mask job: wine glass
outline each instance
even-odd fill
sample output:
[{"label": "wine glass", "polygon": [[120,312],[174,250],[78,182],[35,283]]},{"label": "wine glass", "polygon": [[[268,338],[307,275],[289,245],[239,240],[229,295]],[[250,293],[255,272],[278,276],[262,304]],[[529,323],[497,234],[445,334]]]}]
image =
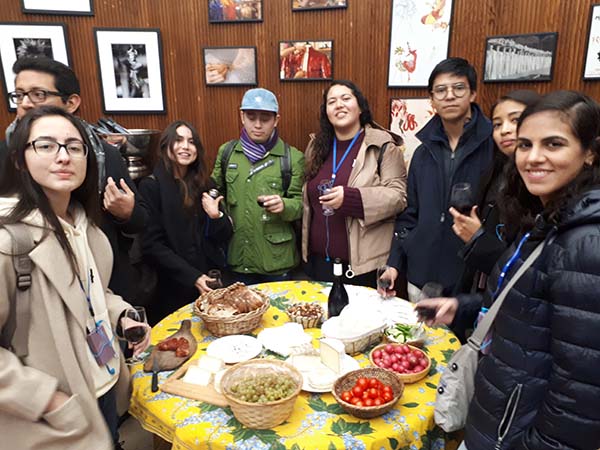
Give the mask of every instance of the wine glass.
[{"label": "wine glass", "polygon": [[257,190],[258,195],[257,196],[257,203],[263,210],[260,219],[263,222],[270,222],[272,219],[272,214],[268,212],[265,208],[264,203],[265,199],[263,198],[266,196],[272,195],[273,191],[269,185],[260,185]]},{"label": "wine glass", "polygon": [[384,265],[377,268],[376,275],[377,289],[383,291],[381,295],[382,298],[386,298],[385,292],[390,288],[391,284],[391,280],[387,278],[382,278],[383,274],[389,269],[389,265]]},{"label": "wine glass", "polygon": [[[145,308],[140,306],[134,306],[126,309],[121,320],[121,325],[123,333],[123,337],[129,344],[134,345],[144,340],[150,328],[147,322],[147,317]],[[146,359],[140,355],[134,355],[128,358],[127,358],[125,362],[130,365],[139,363],[144,361]]]},{"label": "wine glass", "polygon": [[[320,196],[326,194],[330,192],[333,185],[333,180],[329,179],[324,179],[319,182],[317,187]],[[335,213],[334,209],[330,206],[326,205],[322,205],[322,211],[323,215],[327,216],[331,216]]]},{"label": "wine glass", "polygon": [[441,297],[443,294],[443,286],[439,283],[430,281],[424,284],[422,288],[419,296],[417,300],[417,304],[416,309],[419,317],[423,319],[419,321],[419,330],[422,331],[423,320],[428,320],[434,318],[436,314],[436,310],[423,307],[419,308],[418,303],[424,299]]},{"label": "wine glass", "polygon": [[212,269],[207,272],[207,276],[216,280],[214,281],[209,281],[206,283],[209,288],[214,289],[218,289],[223,287],[222,276],[221,271],[217,269]]},{"label": "wine glass", "polygon": [[462,183],[457,183],[452,186],[450,201],[450,206],[453,207],[462,214],[469,216],[472,208],[474,204],[472,191],[470,183],[464,183],[460,182]]}]

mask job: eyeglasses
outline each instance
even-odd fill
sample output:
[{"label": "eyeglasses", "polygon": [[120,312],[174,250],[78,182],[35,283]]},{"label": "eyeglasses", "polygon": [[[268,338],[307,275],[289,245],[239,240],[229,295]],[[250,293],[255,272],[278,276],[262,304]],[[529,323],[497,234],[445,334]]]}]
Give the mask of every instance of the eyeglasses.
[{"label": "eyeglasses", "polygon": [[61,148],[64,148],[71,157],[76,158],[85,158],[88,153],[88,146],[83,142],[76,140],[63,144],[55,141],[44,139],[38,139],[40,140],[35,140],[28,143],[26,148],[32,146],[34,150],[38,155],[45,156],[55,156],[59,152]]},{"label": "eyeglasses", "polygon": [[41,103],[45,101],[49,95],[62,97],[65,95],[59,92],[40,89],[35,89],[28,91],[15,91],[8,94],[10,100],[17,104],[21,104],[26,95],[32,103],[36,104]]},{"label": "eyeglasses", "polygon": [[437,100],[442,100],[446,98],[450,90],[451,90],[454,96],[458,98],[463,98],[469,89],[469,87],[463,83],[458,83],[450,86],[444,85],[440,85],[433,88],[431,92],[432,96]]}]

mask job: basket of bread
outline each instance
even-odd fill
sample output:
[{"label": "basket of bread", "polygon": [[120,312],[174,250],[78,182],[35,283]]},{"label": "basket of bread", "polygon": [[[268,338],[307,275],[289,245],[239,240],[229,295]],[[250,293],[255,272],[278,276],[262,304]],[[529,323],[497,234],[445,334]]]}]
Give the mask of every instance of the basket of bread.
[{"label": "basket of bread", "polygon": [[195,301],[194,312],[203,320],[208,331],[216,336],[222,336],[248,333],[259,327],[263,315],[269,307],[269,297],[257,290],[249,288],[242,283],[235,283],[228,287],[204,293]]}]

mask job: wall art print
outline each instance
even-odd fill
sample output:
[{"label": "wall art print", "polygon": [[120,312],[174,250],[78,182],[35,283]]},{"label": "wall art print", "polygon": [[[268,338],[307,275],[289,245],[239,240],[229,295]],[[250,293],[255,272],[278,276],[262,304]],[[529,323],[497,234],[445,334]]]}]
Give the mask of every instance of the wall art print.
[{"label": "wall art print", "polygon": [[425,97],[421,98],[392,98],[390,106],[390,130],[403,137],[405,146],[404,157],[407,169],[409,165],[414,152],[421,142],[417,139],[416,135],[430,119],[434,116],[435,112],[432,106],[430,98]]},{"label": "wall art print", "polygon": [[283,41],[279,43],[279,58],[280,81],[308,81],[331,80],[333,76],[333,40],[327,40],[325,41]]},{"label": "wall art print", "polygon": [[596,80],[600,79],[600,4],[592,5],[590,11],[590,22],[587,40],[587,45],[585,55],[583,76],[584,80]]},{"label": "wall art print", "polygon": [[208,11],[209,23],[225,23],[248,22],[261,22],[263,19],[263,4],[262,0],[208,0]]},{"label": "wall art print", "polygon": [[203,54],[206,84],[212,86],[230,86],[234,85],[247,86],[253,86],[257,85],[257,52],[256,47],[208,47],[203,49]]},{"label": "wall art print", "polygon": [[93,0],[21,0],[22,12],[30,14],[44,14],[67,15],[94,15],[94,5]]},{"label": "wall art print", "polygon": [[318,10],[335,9],[348,8],[348,0],[292,0],[292,11],[301,11]]}]

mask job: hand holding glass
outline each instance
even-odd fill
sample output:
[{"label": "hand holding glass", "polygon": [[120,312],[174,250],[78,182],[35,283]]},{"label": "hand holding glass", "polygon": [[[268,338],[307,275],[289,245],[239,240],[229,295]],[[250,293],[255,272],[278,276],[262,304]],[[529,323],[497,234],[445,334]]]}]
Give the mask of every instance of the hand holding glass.
[{"label": "hand holding glass", "polygon": [[223,287],[222,276],[220,270],[214,269],[213,270],[209,270],[207,274],[208,277],[214,279],[214,281],[207,281],[207,286],[212,289],[218,289]]},{"label": "hand holding glass", "polygon": [[[135,306],[126,309],[121,320],[121,324],[124,339],[129,343],[131,347],[143,341],[148,333],[150,328],[147,322],[147,318],[145,308],[140,306]],[[141,362],[145,359],[139,357],[139,355],[134,355],[126,360],[126,364],[136,364]]]},{"label": "hand holding glass", "polygon": [[[333,186],[333,180],[329,179],[324,179],[319,182],[317,188],[320,196],[330,193]],[[331,216],[335,213],[334,209],[330,206],[326,205],[322,205],[322,211],[323,215],[327,216]]]},{"label": "hand holding glass", "polygon": [[257,203],[263,210],[260,219],[263,222],[268,222],[272,220],[272,216],[265,208],[264,202],[266,202],[265,197],[273,194],[272,189],[268,186],[260,186],[257,190],[258,194],[257,199]]},{"label": "hand holding glass", "polygon": [[457,183],[452,186],[450,201],[450,206],[453,207],[462,214],[469,216],[472,208],[474,205],[473,196],[470,183]]}]

